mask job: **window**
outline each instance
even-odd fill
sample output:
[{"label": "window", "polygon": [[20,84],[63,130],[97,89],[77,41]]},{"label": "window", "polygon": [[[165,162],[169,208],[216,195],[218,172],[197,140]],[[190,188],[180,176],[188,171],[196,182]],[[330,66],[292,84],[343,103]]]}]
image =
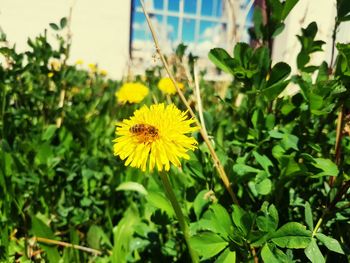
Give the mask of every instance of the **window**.
[{"label": "window", "polygon": [[[182,42],[188,46],[188,50],[194,54],[201,57],[207,57],[207,54],[211,48],[220,46],[224,48],[232,49],[233,42],[228,40],[232,33],[232,27],[229,26],[229,16],[227,0],[144,0],[161,45],[163,52],[167,53],[173,51],[178,44]],[[144,16],[139,0],[132,0],[132,16],[131,39],[131,52],[132,58],[140,57],[140,61],[150,59],[155,51],[154,46],[149,29]],[[249,0],[237,0],[240,8],[245,8],[248,4]],[[244,37],[249,36],[245,33]],[[251,14],[249,18],[251,21]]]}]

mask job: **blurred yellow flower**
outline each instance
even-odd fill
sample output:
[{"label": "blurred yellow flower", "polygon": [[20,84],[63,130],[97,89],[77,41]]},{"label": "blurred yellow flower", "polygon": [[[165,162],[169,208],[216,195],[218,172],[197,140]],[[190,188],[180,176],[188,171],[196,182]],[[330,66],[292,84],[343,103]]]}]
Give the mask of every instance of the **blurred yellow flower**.
[{"label": "blurred yellow flower", "polygon": [[99,72],[101,76],[106,76],[107,75],[107,71],[103,69],[99,71]]},{"label": "blurred yellow flower", "polygon": [[141,109],[135,111],[133,116],[129,119],[125,119],[121,122],[117,124],[116,131],[117,138],[114,141],[114,155],[119,156],[122,160],[126,160],[124,165],[139,168],[144,172],[148,166],[151,172],[156,165],[158,171],[164,170],[169,171],[171,163],[177,167],[181,167],[180,158],[189,159],[188,150],[196,150],[197,141],[193,138],[185,135],[199,129],[195,126],[191,126],[196,120],[187,118],[187,112],[182,112],[173,104],[166,106],[163,104],[155,104],[149,107],[144,105]]},{"label": "blurred yellow flower", "polygon": [[79,93],[81,89],[79,87],[73,86],[71,89],[72,96],[73,95],[75,95]]},{"label": "blurred yellow flower", "polygon": [[149,89],[144,85],[140,83],[132,83],[128,82],[130,83],[124,83],[120,89],[115,93],[115,95],[120,103],[128,103],[126,102],[133,103],[138,103],[142,101],[148,94],[149,93]]},{"label": "blurred yellow flower", "polygon": [[61,67],[61,62],[59,60],[55,59],[54,59],[52,60],[51,60],[49,64],[50,64],[51,69],[55,71],[59,71]]},{"label": "blurred yellow flower", "polygon": [[84,61],[80,59],[76,61],[75,64],[78,65],[83,65],[84,63]]},{"label": "blurred yellow flower", "polygon": [[50,78],[52,78],[54,75],[54,73],[52,72],[50,72],[46,75]]},{"label": "blurred yellow flower", "polygon": [[[170,78],[166,77],[161,79],[158,84],[158,88],[166,94],[174,94],[176,93],[176,89],[174,84],[173,83]],[[185,88],[184,87],[184,84],[179,82],[176,82],[178,87],[181,89]]]},{"label": "blurred yellow flower", "polygon": [[88,66],[91,72],[94,73],[97,71],[97,66],[98,65],[92,63],[88,64]]}]

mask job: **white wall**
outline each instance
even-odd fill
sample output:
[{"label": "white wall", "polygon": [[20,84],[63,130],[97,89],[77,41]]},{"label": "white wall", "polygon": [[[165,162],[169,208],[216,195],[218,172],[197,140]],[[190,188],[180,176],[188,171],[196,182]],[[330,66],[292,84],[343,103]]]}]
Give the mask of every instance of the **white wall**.
[{"label": "white wall", "polygon": [[[26,42],[28,37],[34,37],[43,32],[46,27],[52,22],[58,23],[61,18],[68,16],[70,7],[73,5],[72,23],[71,27],[72,33],[72,44],[70,62],[72,63],[81,58],[86,64],[91,63],[98,63],[99,68],[107,70],[109,76],[113,78],[120,79],[126,70],[129,54],[130,7],[132,0],[41,0],[0,0],[0,25],[7,35],[10,44],[16,44],[18,50],[25,50],[27,47]],[[51,29],[50,34],[54,34]]]},{"label": "white wall", "polygon": [[[319,52],[313,53],[310,63],[318,65],[325,61],[329,64],[331,60],[332,40],[332,35],[335,22],[336,10],[336,0],[300,0],[287,18],[285,30],[275,39],[273,50],[273,59],[274,63],[281,61],[283,61],[291,65],[293,74],[297,73],[296,59],[301,47],[296,35],[301,35],[301,27],[306,28],[311,22],[315,21],[318,26],[318,32],[315,39],[324,41],[327,43],[323,47],[324,52]],[[337,42],[348,43],[350,40],[350,22],[342,23],[337,34]],[[284,93],[285,94],[290,94],[296,92],[298,88],[291,83]],[[335,57],[337,52],[335,48]]]}]

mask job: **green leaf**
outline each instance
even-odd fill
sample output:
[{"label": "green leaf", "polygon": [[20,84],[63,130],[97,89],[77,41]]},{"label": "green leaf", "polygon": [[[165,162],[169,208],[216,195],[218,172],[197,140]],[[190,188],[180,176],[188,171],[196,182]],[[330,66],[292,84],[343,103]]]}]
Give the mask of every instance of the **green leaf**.
[{"label": "green leaf", "polygon": [[220,234],[223,238],[227,238],[233,234],[233,225],[230,216],[224,207],[218,204],[214,204],[210,206],[210,208],[203,215],[202,219],[192,225],[195,229],[200,230],[208,230],[215,233]]},{"label": "green leaf", "polygon": [[174,211],[170,202],[170,201],[161,194],[156,192],[148,192],[147,199],[150,205],[151,205],[164,211],[168,214],[169,217],[173,217],[174,215]]},{"label": "green leaf", "polygon": [[112,262],[126,262],[127,257],[130,252],[130,248],[129,243],[131,242],[135,229],[135,225],[140,221],[137,209],[134,204],[126,210],[122,219],[118,223],[118,225],[113,228],[113,245],[112,254],[111,258]]},{"label": "green leaf", "polygon": [[45,141],[47,141],[51,139],[55,133],[56,129],[57,131],[57,126],[55,125],[49,125],[46,129],[42,136],[42,140]]},{"label": "green leaf", "polygon": [[60,20],[60,25],[61,29],[64,29],[66,27],[67,23],[67,19],[68,18],[64,17]]},{"label": "green leaf", "polygon": [[254,151],[253,150],[253,154],[256,160],[268,174],[270,174],[269,169],[269,167],[273,167],[273,165],[270,159],[265,155],[260,155],[258,152]]},{"label": "green leaf", "polygon": [[312,238],[312,239],[308,246],[304,249],[305,254],[309,260],[313,263],[325,263],[325,260],[314,238]]},{"label": "green leaf", "polygon": [[194,211],[196,215],[197,219],[199,219],[204,209],[210,202],[210,200],[208,196],[206,199],[206,195],[208,192],[208,190],[202,190],[196,197],[193,204]]},{"label": "green leaf", "polygon": [[297,136],[290,134],[283,134],[283,136],[281,142],[282,147],[286,150],[290,149],[299,150],[298,146],[299,138]]},{"label": "green leaf", "polygon": [[256,220],[256,223],[260,231],[265,232],[273,232],[277,229],[279,221],[279,218],[277,210],[273,204],[272,203],[269,207],[267,202],[265,201],[262,206],[261,211],[265,214],[262,216],[258,216]]},{"label": "green leaf", "polygon": [[51,145],[50,145],[46,142],[37,147],[37,153],[35,157],[35,160],[37,164],[47,164],[48,160],[53,157],[53,151]]},{"label": "green leaf", "polygon": [[[36,216],[31,216],[32,226],[30,232],[37,237],[41,237],[55,240],[56,238],[50,227],[47,225],[40,219]],[[47,254],[47,255],[49,262],[59,262],[60,260],[60,256],[58,251],[56,247],[54,246],[47,245],[43,244],[39,244]]]},{"label": "green leaf", "polygon": [[287,64],[283,62],[279,62],[275,64],[271,70],[271,74],[267,83],[267,86],[269,86],[275,83],[285,79],[288,77],[291,71],[291,67]]},{"label": "green leaf", "polygon": [[227,245],[228,247],[228,242],[223,239],[218,235],[214,233],[209,232],[205,232],[196,235],[190,238],[190,242],[193,249],[198,253],[202,260],[205,260],[210,258],[216,255],[222,251]]},{"label": "green leaf", "polygon": [[300,0],[286,0],[284,4],[284,6],[281,16],[281,20],[285,20],[288,15],[290,12],[298,2]]},{"label": "green leaf", "polygon": [[315,163],[310,163],[317,168],[321,169],[324,172],[321,172],[315,175],[314,177],[331,176],[336,176],[340,173],[339,172],[337,165],[334,162],[329,159],[319,158],[314,158]]},{"label": "green leaf", "polygon": [[275,30],[274,31],[272,35],[272,38],[274,38],[280,34],[281,33],[282,33],[285,27],[285,24],[283,23],[279,23]]},{"label": "green leaf", "polygon": [[220,255],[216,260],[215,263],[235,263],[236,261],[236,253],[235,251],[231,251],[230,248],[226,248]]},{"label": "green leaf", "polygon": [[328,249],[337,253],[344,254],[344,252],[339,243],[337,240],[331,237],[329,237],[321,233],[316,233],[316,235],[317,239],[323,243]]},{"label": "green leaf", "polygon": [[263,37],[262,29],[263,25],[263,20],[262,9],[260,7],[256,6],[254,9],[253,18],[255,32],[257,39],[262,39]]},{"label": "green leaf", "polygon": [[311,231],[307,230],[306,227],[296,222],[289,222],[284,225],[275,232],[272,236],[271,241],[277,245],[284,248],[306,248],[309,244],[311,240]]},{"label": "green leaf", "polygon": [[262,170],[260,170],[255,168],[244,164],[234,164],[233,167],[233,171],[239,175],[241,176],[245,175],[249,173],[257,173]]},{"label": "green leaf", "polygon": [[305,220],[307,225],[312,232],[314,228],[313,221],[312,211],[309,203],[307,201],[305,204]]},{"label": "green leaf", "polygon": [[262,94],[265,96],[268,101],[272,101],[277,98],[280,93],[286,88],[289,82],[290,81],[280,81],[282,82],[278,82],[262,90]]},{"label": "green leaf", "polygon": [[269,79],[266,84],[266,87],[262,92],[265,97],[270,100],[274,100],[285,88],[288,84],[290,80],[285,80],[289,75],[291,71],[291,67],[287,64],[283,62],[279,62],[274,65],[271,71],[271,74]]},{"label": "green leaf", "polygon": [[54,23],[50,23],[49,26],[54,30],[58,31],[60,29],[58,25]]},{"label": "green leaf", "polygon": [[116,191],[135,191],[143,195],[147,195],[148,193],[147,191],[142,184],[135,182],[123,182],[125,183],[121,183],[116,189]]},{"label": "green leaf", "polygon": [[208,55],[209,59],[219,68],[224,71],[228,73],[233,73],[232,69],[228,66],[226,61],[232,59],[232,58],[227,52],[227,51],[221,48],[213,48],[215,49],[211,49]]},{"label": "green leaf", "polygon": [[280,262],[275,256],[270,249],[268,244],[266,243],[262,249],[261,254],[261,256],[264,262],[269,263],[278,263]]},{"label": "green leaf", "polygon": [[112,245],[109,239],[109,238],[100,226],[95,225],[91,225],[87,233],[87,241],[90,247],[94,248],[95,249],[100,249],[100,243],[102,243],[108,245],[109,248],[112,248]]},{"label": "green leaf", "polygon": [[272,188],[272,184],[271,180],[266,177],[268,176],[259,176],[259,173],[256,177],[255,184],[255,188],[258,193],[262,195],[266,195],[270,193]]},{"label": "green leaf", "polygon": [[245,236],[248,234],[251,228],[252,222],[252,220],[249,214],[245,210],[240,207],[236,205],[233,205],[232,208],[233,208],[232,215],[232,219],[236,227],[241,230],[242,234]]}]

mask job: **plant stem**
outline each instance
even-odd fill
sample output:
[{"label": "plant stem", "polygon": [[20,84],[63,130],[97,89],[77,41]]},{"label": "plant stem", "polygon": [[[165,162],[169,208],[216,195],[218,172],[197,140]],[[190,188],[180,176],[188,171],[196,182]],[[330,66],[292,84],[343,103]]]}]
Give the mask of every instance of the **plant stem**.
[{"label": "plant stem", "polygon": [[319,219],[312,233],[312,237],[314,237],[317,232],[323,221],[323,219],[325,214],[323,214]]},{"label": "plant stem", "polygon": [[231,184],[227,175],[209,139],[204,130],[201,126],[183,93],[178,86],[167,62],[161,50],[152,24],[148,14],[145,8],[144,1],[140,0],[143,10],[155,44],[156,50],[158,54],[169,77],[173,83],[182,102],[183,102],[191,116],[195,121],[199,129],[201,135],[208,148],[213,160],[214,164],[225,187],[229,193],[232,199],[235,204],[239,205],[238,200],[236,196],[231,187]]},{"label": "plant stem", "polygon": [[40,237],[34,237],[34,240],[41,243],[50,244],[66,247],[70,247],[71,248],[80,250],[98,255],[102,255],[102,252],[98,250],[82,246],[69,243],[61,241],[54,240],[46,238]]},{"label": "plant stem", "polygon": [[[339,23],[336,18],[332,36],[332,45],[331,58],[329,66],[329,69],[334,69],[333,68],[334,56],[335,50],[335,46],[337,31],[339,24]],[[331,70],[329,71],[332,72]]]},{"label": "plant stem", "polygon": [[190,238],[188,226],[185,220],[185,217],[182,211],[179,203],[176,197],[169,180],[168,177],[167,173],[163,172],[160,172],[159,174],[163,185],[165,190],[166,195],[170,201],[177,217],[179,224],[184,236],[187,246],[189,253],[193,263],[195,263],[199,262],[198,257],[192,249],[189,240]]}]

